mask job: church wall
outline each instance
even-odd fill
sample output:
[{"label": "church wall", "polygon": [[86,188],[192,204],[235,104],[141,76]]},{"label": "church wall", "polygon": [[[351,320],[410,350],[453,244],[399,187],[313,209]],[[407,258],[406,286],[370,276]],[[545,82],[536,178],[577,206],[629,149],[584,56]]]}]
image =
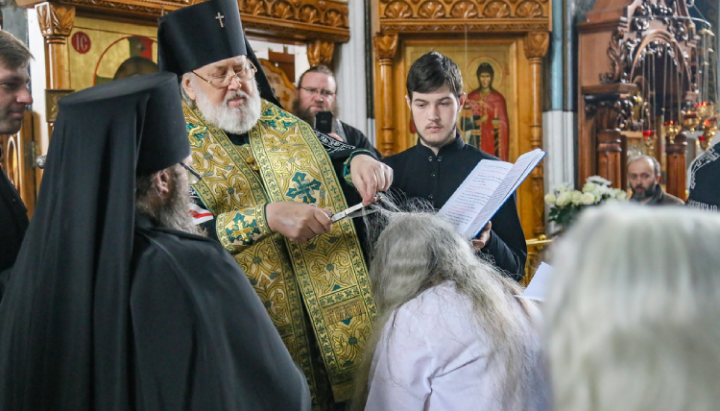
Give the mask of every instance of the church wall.
[{"label": "church wall", "polygon": [[336,98],[340,112],[339,116],[342,121],[360,130],[374,143],[374,135],[368,135],[367,95],[366,68],[365,61],[366,57],[365,26],[365,17],[364,2],[359,0],[348,1],[350,25],[350,40],[336,47],[335,56],[335,75],[339,92]]},{"label": "church wall", "polygon": [[28,43],[28,30],[26,10],[17,6],[14,2],[8,2],[10,3],[0,7],[3,18],[2,30],[6,31],[10,33],[27,45]]}]

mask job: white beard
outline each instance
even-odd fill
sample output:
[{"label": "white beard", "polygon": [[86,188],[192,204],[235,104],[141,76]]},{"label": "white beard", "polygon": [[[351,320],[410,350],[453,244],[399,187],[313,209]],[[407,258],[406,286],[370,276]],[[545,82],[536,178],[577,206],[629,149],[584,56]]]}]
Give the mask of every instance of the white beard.
[{"label": "white beard", "polygon": [[[248,94],[241,90],[226,93],[223,103],[216,106],[208,100],[205,94],[198,87],[194,87],[196,91],[196,98],[195,103],[207,121],[213,124],[224,131],[235,134],[244,134],[254,127],[261,115],[261,100],[256,83],[254,93]],[[230,100],[238,97],[245,98],[244,103],[237,107],[229,107],[226,103]]]}]

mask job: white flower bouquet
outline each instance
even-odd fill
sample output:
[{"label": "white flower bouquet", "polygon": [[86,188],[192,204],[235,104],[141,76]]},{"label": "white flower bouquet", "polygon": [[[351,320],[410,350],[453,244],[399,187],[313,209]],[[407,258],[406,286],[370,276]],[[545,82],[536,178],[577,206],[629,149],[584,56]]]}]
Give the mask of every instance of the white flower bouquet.
[{"label": "white flower bouquet", "polygon": [[545,195],[545,203],[550,206],[549,221],[554,222],[566,228],[576,219],[578,214],[586,207],[607,203],[627,200],[627,194],[624,190],[612,188],[610,181],[598,176],[591,176],[587,180],[581,191],[575,190],[571,190],[567,184],[563,184],[555,188],[549,193]]}]

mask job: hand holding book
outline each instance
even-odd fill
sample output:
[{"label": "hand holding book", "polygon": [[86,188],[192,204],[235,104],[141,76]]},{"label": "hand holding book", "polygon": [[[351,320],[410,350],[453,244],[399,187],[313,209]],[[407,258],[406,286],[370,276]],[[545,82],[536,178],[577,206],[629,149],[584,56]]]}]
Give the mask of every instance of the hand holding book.
[{"label": "hand holding book", "polygon": [[542,159],[546,153],[538,148],[519,157],[515,164],[499,161],[480,161],[437,214],[454,225],[459,232],[469,239],[476,237],[482,229]]}]

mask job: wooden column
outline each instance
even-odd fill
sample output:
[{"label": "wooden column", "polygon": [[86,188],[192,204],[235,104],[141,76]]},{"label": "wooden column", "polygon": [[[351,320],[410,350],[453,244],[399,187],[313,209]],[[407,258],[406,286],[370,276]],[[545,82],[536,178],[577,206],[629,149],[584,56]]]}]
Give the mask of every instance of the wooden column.
[{"label": "wooden column", "polygon": [[335,43],[329,41],[316,39],[307,42],[307,52],[308,60],[311,66],[324,65],[330,67],[332,70],[332,62]]},{"label": "wooden column", "polygon": [[671,143],[670,137],[665,137],[666,141],[666,153],[667,157],[666,170],[667,181],[666,182],[666,191],[670,194],[675,196],[685,201],[686,199],[686,166],[687,138],[684,133],[679,133]]},{"label": "wooden column", "polygon": [[378,72],[380,80],[376,88],[377,95],[376,104],[376,130],[380,130],[377,134],[377,147],[385,157],[395,152],[395,144],[393,136],[395,129],[392,110],[393,106],[392,98],[393,94],[392,68],[393,62],[397,49],[398,38],[397,34],[384,34],[378,33],[374,38],[374,42],[375,53],[379,66]]},{"label": "wooden column", "polygon": [[[35,6],[42,34],[45,39],[46,89],[53,89],[66,90],[71,89],[69,61],[69,53],[67,40],[72,30],[75,16],[75,6],[46,2]],[[38,155],[47,153],[49,140],[40,142],[40,149]],[[53,124],[48,122],[48,135],[51,136],[53,131]]]},{"label": "wooden column", "polygon": [[[531,121],[530,126],[531,136],[530,141],[531,145],[531,149],[542,148],[542,58],[546,54],[549,42],[549,34],[546,32],[531,32],[526,37],[524,45],[525,54],[529,61],[533,87],[532,88],[532,98]],[[533,219],[535,223],[533,227],[533,235],[537,236],[545,233],[544,212],[544,177],[543,165],[542,162],[531,172],[530,179],[532,190],[532,202],[535,215]]]},{"label": "wooden column", "polygon": [[[622,148],[622,136],[620,130],[616,129],[604,129],[598,131],[597,138],[597,156],[598,175],[612,182],[612,187],[622,187],[622,164],[621,160]],[[578,182],[582,184],[585,182]]]},{"label": "wooden column", "polygon": [[47,88],[52,89],[71,89],[67,39],[70,34],[73,27],[75,15],[75,7],[61,4],[47,2],[36,5],[36,9],[42,34],[45,39],[46,65],[46,70]]}]

